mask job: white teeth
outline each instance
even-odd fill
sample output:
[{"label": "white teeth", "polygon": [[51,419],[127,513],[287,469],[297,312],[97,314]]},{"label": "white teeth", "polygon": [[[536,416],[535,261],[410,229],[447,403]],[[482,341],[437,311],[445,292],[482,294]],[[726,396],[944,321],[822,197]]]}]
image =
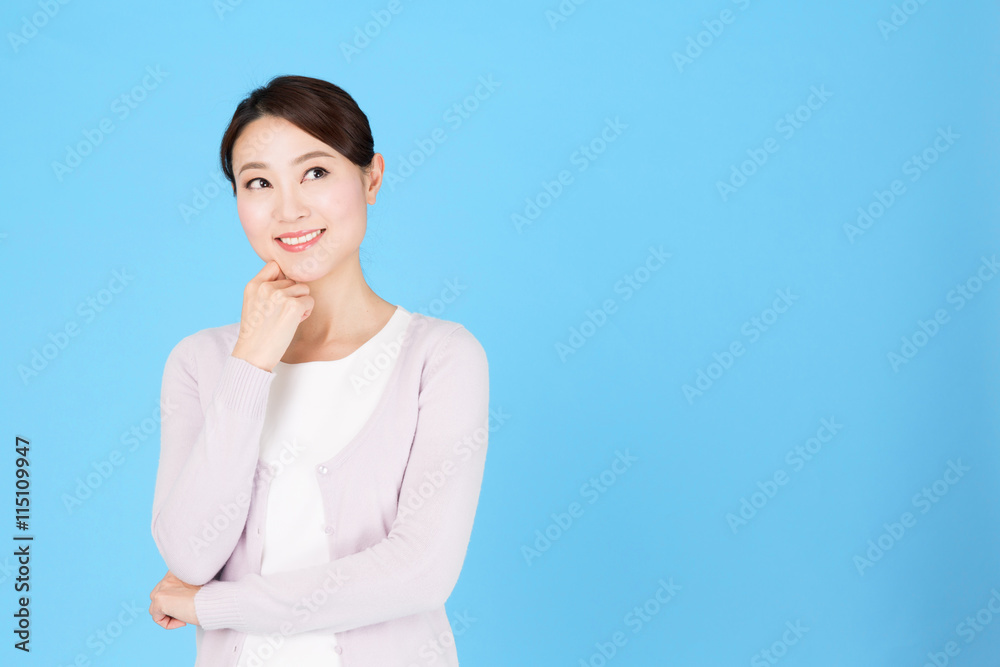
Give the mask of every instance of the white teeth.
[{"label": "white teeth", "polygon": [[277,237],[283,242],[288,245],[297,245],[308,241],[314,238],[320,234],[322,230],[318,230],[309,234],[299,237],[285,238],[287,237]]}]

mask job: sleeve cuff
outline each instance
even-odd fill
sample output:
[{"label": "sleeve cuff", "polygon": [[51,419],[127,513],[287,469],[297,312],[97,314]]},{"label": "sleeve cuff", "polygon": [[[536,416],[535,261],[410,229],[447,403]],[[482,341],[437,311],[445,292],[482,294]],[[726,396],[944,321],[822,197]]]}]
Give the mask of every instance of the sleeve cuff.
[{"label": "sleeve cuff", "polygon": [[260,422],[265,418],[268,391],[275,374],[258,367],[243,359],[229,355],[224,362],[221,377],[216,390],[216,397],[222,404],[238,413]]},{"label": "sleeve cuff", "polygon": [[195,612],[200,626],[205,630],[213,630],[227,628],[237,629],[246,626],[237,599],[235,582],[227,582],[216,580],[212,580],[201,587],[194,597]]}]

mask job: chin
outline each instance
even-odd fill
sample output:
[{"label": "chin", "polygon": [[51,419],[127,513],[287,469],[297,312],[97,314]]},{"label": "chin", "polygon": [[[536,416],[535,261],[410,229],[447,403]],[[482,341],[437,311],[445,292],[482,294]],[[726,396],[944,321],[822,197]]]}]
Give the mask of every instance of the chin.
[{"label": "chin", "polygon": [[300,283],[303,282],[312,282],[326,275],[329,271],[329,267],[321,265],[314,261],[309,261],[308,259],[299,261],[284,261],[278,260],[282,271],[285,277]]},{"label": "chin", "polygon": [[325,277],[342,264],[343,259],[329,256],[321,257],[312,255],[301,258],[280,258],[276,260],[287,278],[300,282],[312,282]]}]

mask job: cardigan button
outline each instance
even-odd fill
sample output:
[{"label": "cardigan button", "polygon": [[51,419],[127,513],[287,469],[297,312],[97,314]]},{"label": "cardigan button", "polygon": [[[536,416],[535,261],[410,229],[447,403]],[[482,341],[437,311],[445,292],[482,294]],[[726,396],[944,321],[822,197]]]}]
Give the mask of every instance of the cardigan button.
[{"label": "cardigan button", "polygon": [[334,533],[335,531],[334,527],[328,524],[324,526],[324,530],[325,534],[330,535]]},{"label": "cardigan button", "polygon": [[334,652],[338,654],[341,654],[342,652],[342,647],[338,645],[334,648]]},{"label": "cardigan button", "polygon": [[325,465],[320,465],[316,468],[320,474],[326,474],[328,470]]}]

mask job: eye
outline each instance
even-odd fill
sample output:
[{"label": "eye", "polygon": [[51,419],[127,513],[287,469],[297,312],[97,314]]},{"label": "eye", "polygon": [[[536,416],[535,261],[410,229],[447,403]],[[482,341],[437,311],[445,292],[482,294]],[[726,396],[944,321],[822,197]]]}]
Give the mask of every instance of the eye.
[{"label": "eye", "polygon": [[[262,189],[263,185],[264,184],[270,185],[267,180],[260,177],[256,177],[249,180],[244,184],[244,188],[249,190]],[[313,172],[320,172],[315,178],[307,179],[305,180],[317,180],[326,176],[329,172],[325,169],[321,167],[313,167],[306,171],[307,175]],[[251,184],[255,181],[261,181],[262,187],[251,187]]]}]

